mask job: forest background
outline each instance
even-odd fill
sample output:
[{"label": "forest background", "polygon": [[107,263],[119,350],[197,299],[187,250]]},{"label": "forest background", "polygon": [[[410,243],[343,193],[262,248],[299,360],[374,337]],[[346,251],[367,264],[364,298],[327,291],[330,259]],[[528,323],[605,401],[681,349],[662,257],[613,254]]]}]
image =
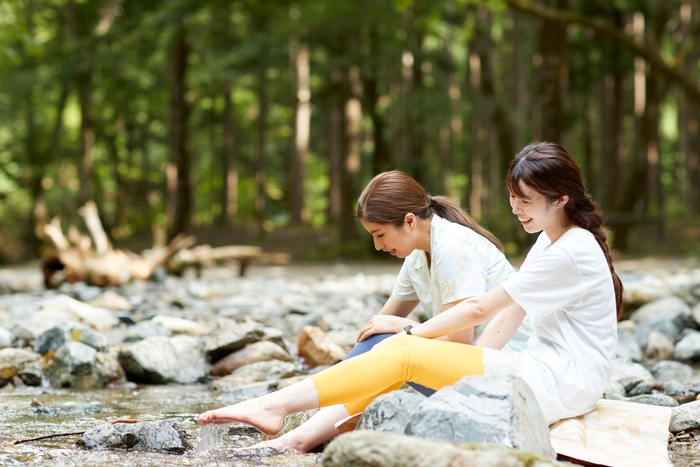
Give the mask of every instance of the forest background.
[{"label": "forest background", "polygon": [[591,191],[605,213],[618,255],[676,254],[700,256],[700,181],[698,124],[700,120],[700,0],[297,0],[2,0],[0,10],[0,264],[36,259],[46,248],[42,227],[56,215],[64,224],[80,225],[79,208],[89,200],[96,201],[104,227],[114,244],[137,250],[150,246],[153,225],[163,227],[171,238],[179,232],[193,233],[200,243],[261,245],[269,251],[286,251],[298,259],[369,258],[372,238],[362,234],[354,219],[355,198],[373,175],[388,168],[404,169],[433,194],[449,194],[504,242],[508,255],[522,255],[530,243],[511,215],[503,182],[509,160],[526,144],[537,139],[560,142],[577,158]]}]

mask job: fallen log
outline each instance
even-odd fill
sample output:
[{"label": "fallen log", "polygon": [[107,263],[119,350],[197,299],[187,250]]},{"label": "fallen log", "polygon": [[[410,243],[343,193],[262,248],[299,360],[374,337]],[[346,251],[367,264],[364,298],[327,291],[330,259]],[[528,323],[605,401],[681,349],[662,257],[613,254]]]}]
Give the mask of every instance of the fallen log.
[{"label": "fallen log", "polygon": [[207,266],[213,266],[217,261],[228,260],[234,260],[239,262],[239,276],[244,276],[249,265],[255,260],[261,257],[263,252],[262,248],[255,246],[240,245],[232,246],[212,247],[209,245],[201,245],[193,248],[180,250],[169,259],[166,266],[168,272],[181,276],[185,269],[189,267],[193,267],[197,270],[197,275],[200,276],[202,267]]},{"label": "fallen log", "polygon": [[91,236],[82,235],[73,225],[69,229],[67,238],[63,233],[59,220],[55,218],[48,224],[44,226],[44,233],[48,241],[53,244],[54,249],[46,253],[42,259],[42,267],[46,288],[55,288],[64,282],[72,283],[82,281],[99,287],[120,285],[134,279],[146,280],[150,278],[157,267],[162,266],[176,253],[195,244],[195,238],[181,234],[172,240],[169,245],[157,247],[144,251],[141,256],[132,252],[113,248],[102,227],[96,206],[93,202],[89,202],[78,211],[84,219]]}]

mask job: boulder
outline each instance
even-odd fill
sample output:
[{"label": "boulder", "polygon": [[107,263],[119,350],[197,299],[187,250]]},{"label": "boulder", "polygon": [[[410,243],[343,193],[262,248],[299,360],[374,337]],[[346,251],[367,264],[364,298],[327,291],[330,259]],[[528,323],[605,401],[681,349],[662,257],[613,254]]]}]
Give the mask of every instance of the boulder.
[{"label": "boulder", "polygon": [[322,457],[323,467],[406,467],[455,467],[459,466],[500,467],[542,467],[569,466],[570,464],[557,462],[532,453],[513,450],[501,446],[483,445],[458,445],[450,442],[397,435],[392,433],[378,433],[367,430],[360,430],[337,436],[325,449]]},{"label": "boulder", "polygon": [[263,361],[275,360],[291,362],[292,358],[287,351],[278,345],[268,341],[260,341],[248,345],[244,348],[238,351],[228,355],[214,364],[212,368],[212,374],[215,376],[226,376],[242,366],[252,363]]},{"label": "boulder", "polygon": [[32,386],[40,386],[43,372],[43,366],[41,362],[41,356],[33,352],[24,349],[12,348],[5,348],[0,350],[0,388],[6,385],[17,376],[25,385]]},{"label": "boulder", "polygon": [[257,362],[242,366],[229,375],[223,377],[213,381],[211,385],[213,389],[221,391],[228,391],[258,382],[279,380],[281,378],[286,378],[296,374],[297,368],[294,363],[276,360],[265,361]]},{"label": "boulder", "polygon": [[330,340],[320,328],[311,326],[305,326],[302,330],[298,337],[298,354],[303,359],[305,364],[312,368],[321,365],[331,365],[340,361],[346,356],[346,352],[337,344]]},{"label": "boulder", "polygon": [[96,367],[96,356],[97,352],[94,348],[79,342],[69,342],[58,349],[49,366],[48,375],[51,385],[58,388],[66,388],[70,387],[80,389],[98,388],[103,386]]},{"label": "boulder", "polygon": [[656,331],[652,331],[648,336],[646,351],[646,356],[651,359],[658,360],[669,360],[674,358],[674,345],[672,340],[668,336]]},{"label": "boulder", "polygon": [[78,445],[89,450],[119,450],[124,449],[129,450],[174,453],[181,454],[193,447],[187,438],[187,433],[175,422],[166,420],[155,422],[121,423],[107,423],[88,430],[82,435]]},{"label": "boulder", "polygon": [[139,383],[165,384],[170,383],[190,384],[204,379],[209,368],[204,357],[201,341],[195,337],[183,335],[173,337],[155,336],[126,346],[118,353],[118,359],[127,375],[127,379]]},{"label": "boulder", "polygon": [[120,323],[118,319],[111,310],[92,306],[74,299],[66,295],[58,295],[44,302],[42,312],[50,314],[60,313],[69,315],[75,318],[97,330],[109,330]]},{"label": "boulder", "polygon": [[420,437],[465,443],[489,443],[526,451],[550,458],[557,457],[550,442],[548,424],[530,387],[519,377],[508,374],[491,375],[469,376],[463,378],[454,385],[445,387],[424,401],[412,415],[405,429],[406,434]]},{"label": "boulder", "polygon": [[398,390],[383,394],[374,399],[367,407],[364,411],[357,425],[357,429],[363,429],[400,434],[404,434],[407,424],[411,417],[426,398],[421,395],[416,393]]},{"label": "boulder", "polygon": [[700,332],[689,328],[684,335],[676,344],[674,348],[674,357],[679,360],[691,360],[700,357]]},{"label": "boulder", "polygon": [[211,332],[210,328],[206,325],[198,322],[169,315],[160,314],[153,317],[150,321],[151,324],[157,326],[161,326],[169,330],[175,334],[184,334],[196,336],[206,335]]},{"label": "boulder", "polygon": [[693,369],[688,365],[672,360],[665,360],[655,363],[651,368],[651,372],[655,380],[663,382],[674,380],[686,382],[693,377]]},{"label": "boulder", "polygon": [[56,351],[69,342],[80,342],[97,350],[101,350],[107,345],[108,341],[106,337],[86,325],[76,321],[65,321],[56,326],[48,329],[39,335],[35,341],[33,351],[39,354],[44,355],[51,351]]},{"label": "boulder", "polygon": [[616,350],[616,357],[625,358],[635,362],[641,362],[643,355],[640,347],[635,337],[634,332],[622,327],[618,327],[617,334],[618,340]]},{"label": "boulder", "polygon": [[89,302],[90,305],[107,309],[114,311],[123,311],[130,312],[133,307],[132,303],[125,297],[111,290],[107,290],[93,300]]},{"label": "boulder", "polygon": [[621,358],[615,358],[614,363],[613,374],[611,380],[621,382],[625,385],[627,390],[632,389],[622,381],[632,379],[637,381],[644,380],[652,380],[653,378],[652,374],[645,368],[641,364],[632,362],[629,360]]},{"label": "boulder", "polygon": [[669,427],[669,431],[675,434],[681,431],[688,431],[700,429],[700,401],[694,401],[689,403],[681,405],[672,409],[672,414]]},{"label": "boulder", "polygon": [[206,355],[210,362],[215,362],[226,356],[243,348],[249,344],[262,340],[265,335],[265,328],[261,323],[251,321],[230,326],[214,335],[213,338],[207,340],[205,348]]},{"label": "boulder", "polygon": [[12,333],[10,330],[3,327],[0,327],[0,348],[4,348],[9,347],[12,345],[13,337]]},{"label": "boulder", "polygon": [[630,318],[635,324],[635,335],[641,347],[645,349],[647,345],[649,334],[653,331],[659,332],[674,340],[677,338],[691,316],[691,309],[683,300],[675,296],[667,296],[644,305],[632,313]]}]

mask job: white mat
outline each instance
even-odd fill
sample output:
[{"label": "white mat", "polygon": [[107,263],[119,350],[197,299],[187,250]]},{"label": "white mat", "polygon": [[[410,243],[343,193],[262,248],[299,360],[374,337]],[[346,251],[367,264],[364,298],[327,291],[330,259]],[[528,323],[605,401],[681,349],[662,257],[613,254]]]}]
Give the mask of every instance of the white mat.
[{"label": "white mat", "polygon": [[654,406],[628,402],[601,399],[592,412],[573,418],[562,420],[551,426],[550,431],[551,442],[556,452],[562,455],[592,463],[613,467],[636,467],[645,466],[672,467],[667,451],[669,433],[668,429],[671,416],[671,408]]}]

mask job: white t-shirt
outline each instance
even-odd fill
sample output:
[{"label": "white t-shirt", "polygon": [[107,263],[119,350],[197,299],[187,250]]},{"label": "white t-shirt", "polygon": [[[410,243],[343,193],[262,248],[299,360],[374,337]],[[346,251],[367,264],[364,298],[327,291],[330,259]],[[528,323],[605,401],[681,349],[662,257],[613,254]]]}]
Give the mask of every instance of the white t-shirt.
[{"label": "white t-shirt", "polygon": [[[419,300],[428,317],[431,318],[442,312],[445,304],[482,294],[496,287],[513,274],[513,268],[501,251],[491,242],[471,229],[460,224],[454,223],[433,214],[430,227],[431,263],[428,268],[426,253],[421,250],[415,250],[406,258],[398,275],[392,295],[396,298],[404,301]],[[519,351],[524,349],[526,341],[533,333],[531,325],[526,318],[514,337],[503,349]]]},{"label": "white t-shirt", "polygon": [[542,231],[519,271],[502,284],[506,292],[524,309],[534,325],[535,334],[528,340],[527,347],[518,357],[519,375],[530,385],[549,423],[588,412],[592,409],[601,396],[612,375],[613,363],[617,341],[615,293],[611,275],[605,256],[593,235],[585,229],[571,228],[552,244]]}]

